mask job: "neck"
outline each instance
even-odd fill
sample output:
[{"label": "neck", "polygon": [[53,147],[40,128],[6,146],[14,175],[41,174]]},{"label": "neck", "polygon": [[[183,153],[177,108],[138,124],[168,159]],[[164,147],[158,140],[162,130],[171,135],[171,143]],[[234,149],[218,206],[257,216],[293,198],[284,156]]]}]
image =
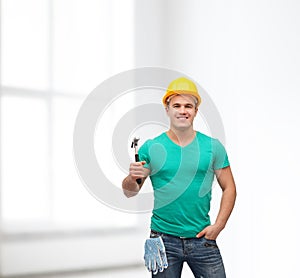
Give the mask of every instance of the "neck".
[{"label": "neck", "polygon": [[172,141],[181,146],[184,146],[189,144],[194,138],[196,133],[194,129],[191,127],[190,129],[186,130],[181,130],[175,129],[171,127],[167,132],[167,134]]}]

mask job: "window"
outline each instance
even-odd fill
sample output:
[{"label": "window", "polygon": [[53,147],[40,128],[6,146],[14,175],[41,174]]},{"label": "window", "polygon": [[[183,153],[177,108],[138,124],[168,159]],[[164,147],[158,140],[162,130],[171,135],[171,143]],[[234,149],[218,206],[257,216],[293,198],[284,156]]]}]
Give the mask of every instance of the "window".
[{"label": "window", "polygon": [[116,73],[134,67],[133,50],[133,1],[87,0],[1,0],[1,90],[0,131],[1,186],[1,217],[4,224],[4,229],[17,231],[42,229],[71,228],[88,228],[133,227],[137,222],[137,216],[115,211],[101,204],[89,194],[80,181],[73,159],[73,128],[78,110],[85,97],[102,81]]}]

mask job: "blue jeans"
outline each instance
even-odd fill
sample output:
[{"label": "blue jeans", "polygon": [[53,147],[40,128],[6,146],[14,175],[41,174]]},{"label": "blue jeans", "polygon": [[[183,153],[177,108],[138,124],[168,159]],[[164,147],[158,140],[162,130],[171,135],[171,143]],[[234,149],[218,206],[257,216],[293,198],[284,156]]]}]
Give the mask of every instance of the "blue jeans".
[{"label": "blue jeans", "polygon": [[160,235],[162,238],[165,246],[169,267],[162,272],[159,272],[155,275],[151,274],[153,278],[180,278],[184,262],[186,262],[196,278],[226,278],[226,276],[222,259],[220,252],[215,240],[209,240],[203,237],[201,238],[183,238],[152,231],[150,237],[154,237]]}]

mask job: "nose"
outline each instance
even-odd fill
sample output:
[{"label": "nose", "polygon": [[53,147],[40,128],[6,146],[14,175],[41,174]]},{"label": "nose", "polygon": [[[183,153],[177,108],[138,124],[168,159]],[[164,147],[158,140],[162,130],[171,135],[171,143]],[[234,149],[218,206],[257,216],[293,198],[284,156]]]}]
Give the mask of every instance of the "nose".
[{"label": "nose", "polygon": [[185,114],[186,112],[186,110],[184,105],[182,105],[181,107],[180,105],[179,112],[181,114]]}]

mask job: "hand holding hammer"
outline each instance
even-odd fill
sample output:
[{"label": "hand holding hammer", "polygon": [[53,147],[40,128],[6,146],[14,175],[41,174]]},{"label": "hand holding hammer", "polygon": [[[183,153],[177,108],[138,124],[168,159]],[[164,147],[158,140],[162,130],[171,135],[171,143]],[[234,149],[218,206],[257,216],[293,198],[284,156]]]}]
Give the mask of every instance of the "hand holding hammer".
[{"label": "hand holding hammer", "polygon": [[[133,142],[132,140],[131,148],[134,148],[135,150],[135,161],[137,162],[141,161],[139,159],[138,150],[138,146],[137,148],[139,139],[140,138],[134,137]],[[140,185],[142,182],[143,181],[139,178],[135,180],[137,181],[136,182]]]}]

